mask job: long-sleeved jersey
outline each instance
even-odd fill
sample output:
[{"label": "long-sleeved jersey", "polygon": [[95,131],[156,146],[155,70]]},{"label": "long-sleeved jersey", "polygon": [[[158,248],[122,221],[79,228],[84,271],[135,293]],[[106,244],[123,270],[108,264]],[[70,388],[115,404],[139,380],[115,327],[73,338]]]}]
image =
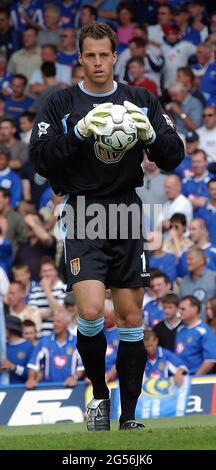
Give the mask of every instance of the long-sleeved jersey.
[{"label": "long-sleeved jersey", "polygon": [[[98,197],[123,194],[127,190],[143,185],[143,173],[141,167],[141,163],[143,159],[143,148],[147,151],[149,159],[156,162],[157,166],[166,171],[170,171],[180,164],[184,156],[184,149],[183,144],[172,125],[168,117],[163,111],[158,100],[145,89],[136,87],[131,87],[115,82],[113,89],[110,93],[99,94],[87,92],[83,87],[82,83],[70,88],[56,92],[47,99],[38,116],[32,133],[30,150],[30,154],[37,172],[48,179],[54,192],[61,194],[82,195]],[[80,140],[74,131],[75,124],[88,113],[91,109],[99,104],[106,102],[123,105],[124,100],[132,102],[142,109],[149,119],[156,133],[156,140],[147,147],[140,139],[132,149],[125,152],[109,152],[100,148],[93,137]]]}]

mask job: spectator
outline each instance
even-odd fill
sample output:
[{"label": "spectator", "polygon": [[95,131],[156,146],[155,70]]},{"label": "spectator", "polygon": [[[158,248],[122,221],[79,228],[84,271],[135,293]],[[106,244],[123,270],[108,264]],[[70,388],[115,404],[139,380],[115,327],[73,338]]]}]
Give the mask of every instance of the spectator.
[{"label": "spectator", "polygon": [[148,328],[152,328],[158,323],[162,320],[164,320],[164,313],[162,305],[161,300],[171,289],[171,284],[170,280],[164,272],[157,271],[151,275],[150,283],[150,287],[153,293],[156,298],[145,305],[143,312],[144,323]]},{"label": "spectator", "polygon": [[143,87],[150,91],[153,95],[157,96],[157,88],[155,83],[144,76],[144,63],[142,58],[138,56],[137,57],[135,56],[128,61],[128,68],[129,74],[132,79],[133,80],[127,83],[131,86],[136,86]]},{"label": "spectator", "polygon": [[153,26],[148,26],[148,32],[149,40],[155,44],[158,48],[164,43],[164,35],[167,28],[171,23],[172,21],[172,9],[171,5],[167,4],[163,4],[165,5],[159,5],[157,15],[157,19],[156,24],[152,25]]},{"label": "spectator", "polygon": [[9,287],[9,281],[5,271],[0,266],[0,302],[2,302],[2,299],[7,295]]},{"label": "spectator", "polygon": [[19,74],[15,74],[11,81],[11,87],[12,91],[11,95],[7,96],[5,102],[5,112],[9,114],[14,118],[18,119],[24,112],[29,110],[34,100],[30,97],[25,95],[25,90],[27,83],[27,79],[25,75]]},{"label": "spectator", "polygon": [[40,284],[32,289],[29,299],[29,304],[37,307],[40,309],[42,320],[42,325],[41,332],[42,336],[52,334],[53,326],[53,315],[56,310],[62,312],[62,307],[64,302],[65,294],[65,290],[66,286],[59,278],[57,269],[54,262],[52,258],[48,257],[44,257],[41,262],[39,271],[40,277]]},{"label": "spectator", "polygon": [[32,344],[22,338],[22,324],[20,319],[11,315],[6,315],[6,329],[8,342],[7,345],[7,357],[1,361],[1,366],[0,371],[5,371],[9,372],[9,384],[15,384],[24,383],[27,377],[27,364],[30,358],[33,351],[33,347]]},{"label": "spectator", "polygon": [[42,338],[38,343],[28,363],[29,373],[29,377],[26,386],[29,388],[36,388],[39,379],[38,374],[41,362],[42,362],[44,371],[43,382],[63,382],[65,387],[74,387],[77,383],[77,381],[83,377],[84,371],[76,346],[76,337],[69,334],[67,327],[67,315],[61,312],[62,313],[55,313],[53,323],[54,321],[54,331],[52,335]]},{"label": "spectator", "polygon": [[38,35],[38,45],[41,46],[48,43],[53,44],[58,46],[60,41],[60,37],[61,31],[59,27],[60,23],[61,14],[59,8],[54,4],[49,3],[45,5],[44,18],[44,24],[45,26],[42,31],[41,29]]},{"label": "spectator", "polygon": [[37,209],[39,205],[40,198],[46,188],[48,188],[48,183],[47,179],[42,177],[36,173],[32,164],[30,160],[28,160],[23,166],[21,170],[21,174],[23,189],[23,195],[24,201],[29,202],[33,201]]},{"label": "spectator", "polygon": [[192,70],[189,66],[184,66],[186,67],[179,67],[177,70],[176,80],[184,85],[189,93],[200,101],[203,107],[205,106],[206,102],[206,101],[203,95],[198,88],[195,87],[195,78],[194,74]]},{"label": "spectator", "polygon": [[163,56],[165,61],[164,65],[163,72],[164,87],[167,92],[172,84],[176,79],[176,75],[178,67],[186,66],[190,57],[196,52],[196,46],[193,44],[187,41],[179,39],[179,31],[178,27],[174,26],[168,26],[165,30],[165,39],[163,44],[161,47],[161,53]]},{"label": "spectator", "polygon": [[[5,319],[4,310],[2,300],[0,300],[0,366],[3,358],[4,360],[6,357],[6,336]],[[0,373],[0,385],[8,385],[9,381],[9,376],[7,372],[2,373],[1,371]]]},{"label": "spectator", "polygon": [[28,265],[31,273],[31,278],[35,281],[39,282],[39,273],[41,260],[46,256],[55,257],[55,245],[56,247],[55,239],[49,235],[48,231],[46,230],[39,214],[29,214],[24,218],[27,230],[27,241],[21,243],[17,251],[14,262],[17,263],[23,263]]},{"label": "spectator", "polygon": [[37,332],[35,323],[31,320],[27,319],[22,322],[22,333],[23,337],[25,340],[30,342],[34,347],[36,346],[38,342],[37,337]]},{"label": "spectator", "polygon": [[216,178],[212,178],[208,183],[207,185],[210,198],[209,202],[207,202],[206,206],[203,207],[198,210],[197,215],[197,216],[202,218],[205,222],[209,235],[209,240],[215,247],[216,245],[216,233],[215,229],[216,219]]},{"label": "spectator", "polygon": [[203,110],[201,102],[196,98],[191,95],[183,84],[179,82],[174,82],[169,88],[169,93],[171,97],[171,103],[167,104],[165,108],[172,115],[177,131],[185,135],[189,130],[195,131],[201,125],[202,121],[202,112]]},{"label": "spectator", "polygon": [[182,180],[184,178],[188,177],[192,175],[191,168],[191,156],[194,151],[198,149],[199,145],[199,135],[194,131],[188,131],[185,137],[186,154],[184,159],[181,163],[173,172],[175,174]]},{"label": "spectator", "polygon": [[20,137],[21,141],[28,145],[30,143],[30,139],[35,119],[35,113],[31,111],[26,111],[20,116],[19,121],[19,127],[21,131],[20,133]]},{"label": "spectator", "polygon": [[172,253],[162,251],[164,250],[160,247],[151,252],[151,253],[149,261],[149,264],[151,268],[155,268],[162,272],[166,273],[167,277],[171,280],[169,281],[175,281],[177,277],[177,259],[175,255]]},{"label": "spectator", "polygon": [[82,4],[82,0],[77,0],[73,1],[69,0],[57,0],[56,3],[59,9],[61,14],[60,27],[65,28],[74,27],[75,25],[75,21],[78,11],[79,13],[81,2]]},{"label": "spectator", "polygon": [[175,350],[180,359],[187,367],[191,375],[201,376],[209,373],[212,369],[216,360],[216,345],[214,333],[208,325],[200,320],[199,316],[200,310],[200,303],[198,299],[190,294],[182,298],[179,307],[180,312],[182,316],[183,325],[180,326],[177,332]]},{"label": "spectator", "polygon": [[10,277],[11,271],[11,267],[13,258],[13,254],[12,247],[11,243],[6,237],[8,226],[6,219],[4,217],[0,216],[0,265],[4,270],[8,277]]},{"label": "spectator", "polygon": [[206,152],[208,160],[208,162],[216,162],[216,110],[215,106],[214,106],[209,105],[204,108],[203,115],[203,126],[197,129],[197,133],[199,137],[200,143],[200,148],[201,148]]},{"label": "spectator", "polygon": [[22,198],[22,186],[20,178],[9,166],[11,155],[10,150],[4,145],[0,144],[0,187],[5,189],[9,191],[10,197],[11,207],[16,208],[19,204]]},{"label": "spectator", "polygon": [[11,17],[11,21],[16,31],[23,31],[29,26],[33,27],[37,29],[43,28],[43,15],[42,6],[39,0],[24,0],[18,0],[17,2],[12,4],[10,9]]},{"label": "spectator", "polygon": [[106,379],[107,383],[112,382],[117,379],[116,363],[117,353],[119,342],[119,337],[117,332],[117,328],[115,322],[115,315],[113,302],[109,299],[105,299],[104,312],[104,320],[105,318],[104,327],[104,332],[106,339],[107,343],[107,347],[105,359],[105,365]]},{"label": "spectator", "polygon": [[[193,244],[193,247],[202,249],[206,256],[206,267],[211,270],[216,271],[216,247],[209,243],[209,235],[204,220],[200,218],[194,218],[191,223],[189,229],[190,235],[190,239]],[[178,274],[181,278],[182,277],[188,274],[187,259],[187,251],[184,251],[179,259]]]},{"label": "spectator", "polygon": [[164,184],[166,176],[160,171],[155,162],[149,160],[145,153],[143,162],[144,166],[144,180],[142,188],[137,186],[136,191],[141,200],[143,204],[162,204],[166,202],[167,198],[164,187]]},{"label": "spectator", "polygon": [[22,166],[28,159],[28,148],[26,144],[16,139],[16,135],[17,131],[16,124],[14,120],[6,117],[1,119],[0,124],[0,143],[6,146],[10,152],[11,156],[10,162],[10,166],[12,170],[20,170]]},{"label": "spectator", "polygon": [[[67,66],[64,65],[57,62],[57,47],[53,44],[44,44],[41,48],[41,60],[42,64],[46,62],[54,62],[56,69],[56,78],[59,88],[64,88],[69,85],[71,85],[71,69]],[[43,77],[41,68],[35,68],[32,74],[29,81],[29,88],[32,95],[37,95],[43,91],[46,87]]]},{"label": "spectator", "polygon": [[11,242],[13,249],[13,253],[15,254],[20,243],[24,242],[26,239],[26,234],[25,227],[23,219],[18,212],[15,211],[10,204],[10,194],[9,190],[4,188],[0,187],[0,219],[4,218],[7,223],[7,230],[5,234],[6,238]]},{"label": "spectator", "polygon": [[76,85],[78,83],[83,80],[84,76],[83,67],[81,64],[76,64],[73,69],[72,78],[72,85]]},{"label": "spectator", "polygon": [[37,307],[29,305],[25,303],[25,288],[21,282],[16,281],[11,283],[9,289],[7,297],[8,301],[9,309],[9,313],[14,316],[18,317],[22,321],[27,320],[31,320],[36,324],[37,333],[40,333],[41,327],[41,317],[39,309]]},{"label": "spectator", "polygon": [[212,60],[212,47],[210,43],[206,42],[207,43],[200,44],[197,48],[197,63],[192,66],[194,75],[198,78],[196,78],[197,85],[207,101],[210,103],[211,99],[215,100],[216,88],[216,81],[215,76],[216,66],[216,62]]},{"label": "spectator", "polygon": [[209,298],[206,307],[206,323],[210,326],[214,333],[216,333],[216,296]]},{"label": "spectator", "polygon": [[133,9],[128,3],[124,2],[120,2],[120,3],[117,8],[117,15],[118,21],[120,25],[117,29],[117,34],[119,43],[118,48],[118,52],[121,52],[127,46],[129,42],[132,38],[132,33],[135,25],[133,21]]},{"label": "spectator", "polygon": [[27,305],[29,303],[29,299],[31,292],[34,287],[36,287],[37,283],[31,279],[31,275],[30,270],[27,264],[22,263],[17,264],[19,263],[13,265],[12,271],[13,277],[15,282],[20,283],[23,285],[25,293],[24,301]]},{"label": "spectator", "polygon": [[201,37],[199,31],[191,26],[190,25],[190,21],[189,13],[187,5],[181,5],[175,9],[174,12],[174,20],[180,31],[180,33],[179,37],[181,40],[185,40],[196,45],[200,44],[201,41],[202,43]]},{"label": "spectator", "polygon": [[165,349],[158,345],[158,339],[154,331],[150,331],[146,330],[144,337],[144,342],[145,348],[147,352],[147,360],[145,368],[145,378],[151,378],[155,377],[158,378],[165,379],[174,374],[174,380],[177,386],[181,386],[184,380],[183,376],[187,370],[183,362],[178,357],[176,354],[167,349]]},{"label": "spectator", "polygon": [[[13,76],[10,72],[7,71],[7,60],[5,54],[4,54],[0,52],[0,92],[4,97],[12,93],[11,84]],[[1,12],[0,14],[0,19],[1,17]]]},{"label": "spectator", "polygon": [[206,256],[204,252],[199,248],[192,248],[188,251],[187,258],[187,265],[189,273],[188,275],[184,276],[180,286],[180,290],[179,294],[181,298],[188,295],[192,295],[198,299],[202,304],[201,313],[201,317],[203,321],[205,317],[205,307],[207,303],[208,299],[216,294],[216,273],[210,270],[205,267],[206,261]]},{"label": "spectator", "polygon": [[181,323],[181,315],[179,312],[178,307],[179,303],[179,299],[177,295],[172,293],[167,293],[161,300],[162,304],[165,318],[164,320],[156,324],[153,329],[159,341],[159,346],[165,348],[174,352],[175,348],[175,338],[177,329]]},{"label": "spectator", "polygon": [[3,53],[5,53],[7,61],[8,61],[12,53],[16,51],[20,48],[21,41],[19,32],[14,30],[10,23],[10,14],[7,8],[5,8],[1,6],[0,9],[0,48]]},{"label": "spectator", "polygon": [[41,67],[42,75],[45,87],[43,91],[40,93],[38,95],[32,106],[32,109],[36,112],[40,111],[41,106],[46,98],[56,91],[60,90],[59,89],[59,86],[55,77],[56,77],[56,71],[55,64],[52,62],[44,62]]},{"label": "spectator", "polygon": [[[133,8],[135,22],[141,24],[146,23],[149,25],[155,25],[157,22],[158,4],[160,3],[156,2],[152,2],[151,0],[136,0],[134,3],[134,0],[129,0],[129,4],[131,4]],[[166,6],[168,5],[163,5]]]},{"label": "spectator", "polygon": [[168,175],[165,180],[165,191],[168,198],[168,201],[164,204],[163,209],[163,218],[162,222],[164,231],[170,230],[170,220],[172,216],[176,213],[181,213],[185,215],[187,222],[188,226],[192,219],[192,205],[190,201],[182,194],[181,189],[181,182],[177,175]]},{"label": "spectator", "polygon": [[208,165],[207,156],[204,150],[198,149],[192,153],[191,158],[192,165],[191,168],[192,175],[183,179],[182,193],[191,201],[194,209],[193,215],[196,217],[198,208],[205,206],[209,196],[207,185],[212,176],[207,169]]},{"label": "spectator", "polygon": [[66,295],[64,299],[64,306],[67,313],[68,321],[68,329],[70,333],[71,334],[77,336],[77,326],[78,310],[75,301],[73,293],[71,292]]},{"label": "spectator", "polygon": [[201,42],[203,42],[207,39],[208,35],[208,29],[206,25],[206,20],[204,16],[205,14],[205,2],[201,0],[194,0],[190,2],[189,3],[188,7],[191,20],[191,23],[192,27],[199,31],[201,38]]},{"label": "spectator", "polygon": [[74,66],[78,64],[78,53],[76,45],[76,32],[74,28],[65,28],[62,32],[60,38],[59,51],[58,49],[57,59],[58,63],[62,64],[69,67],[73,69]]},{"label": "spectator", "polygon": [[[115,67],[115,74],[117,77],[118,81],[126,81],[130,80],[128,72],[128,62],[130,58],[139,56],[143,59],[145,74],[146,77],[156,83],[158,95],[161,95],[160,80],[160,74],[164,63],[164,59],[160,56],[160,51],[151,45],[148,41],[147,36],[144,40],[142,37],[136,37],[131,39],[129,43],[129,48],[124,50],[120,55],[120,56]],[[145,33],[142,34],[145,35]]]},{"label": "spectator", "polygon": [[192,246],[192,241],[188,239],[185,235],[187,223],[185,215],[181,213],[175,213],[170,219],[169,239],[166,239],[163,244],[163,252],[173,253],[177,259],[181,256],[182,252]]},{"label": "spectator", "polygon": [[90,4],[85,4],[81,6],[79,18],[79,24],[80,28],[83,27],[83,26],[96,21],[98,16],[97,8]]},{"label": "spectator", "polygon": [[23,43],[23,48],[17,51],[12,54],[8,63],[8,71],[14,74],[24,74],[28,80],[31,76],[34,69],[40,67],[41,64],[40,49],[38,46],[38,37],[37,32],[33,27],[29,27],[22,33]]}]

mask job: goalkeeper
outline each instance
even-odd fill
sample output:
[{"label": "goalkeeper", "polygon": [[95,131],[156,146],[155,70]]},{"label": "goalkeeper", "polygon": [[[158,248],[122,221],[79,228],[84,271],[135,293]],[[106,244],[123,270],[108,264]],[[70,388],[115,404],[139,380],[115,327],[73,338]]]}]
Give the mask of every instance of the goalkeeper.
[{"label": "goalkeeper", "polygon": [[[78,322],[77,346],[87,374],[93,385],[93,398],[87,408],[87,429],[93,431],[110,430],[110,399],[109,392],[105,379],[105,363],[106,341],[103,332],[103,311],[106,286],[110,286],[116,314],[116,321],[120,340],[116,364],[120,387],[121,403],[120,429],[143,429],[143,425],[135,420],[135,410],[141,387],[146,358],[146,354],[143,343],[143,333],[141,310],[145,286],[149,283],[148,265],[142,237],[133,238],[133,219],[128,216],[128,238],[121,238],[120,221],[117,217],[115,238],[107,236],[107,222],[98,236],[94,239],[87,234],[87,225],[95,220],[90,215],[98,202],[102,208],[106,216],[114,204],[128,207],[134,203],[141,211],[141,203],[134,189],[143,184],[143,174],[141,166],[144,149],[148,154],[148,158],[156,163],[158,167],[169,172],[179,165],[184,156],[183,144],[156,98],[143,88],[131,87],[113,81],[113,67],[117,60],[116,49],[116,35],[108,25],[100,23],[92,23],[82,28],[79,41],[79,60],[84,69],[84,80],[71,88],[58,91],[48,97],[37,117],[31,139],[30,154],[37,172],[49,180],[51,186],[56,194],[66,194],[67,204],[62,214],[64,223],[65,243],[65,257],[67,266],[68,290],[73,289],[79,314]],[[103,127],[113,104],[124,105],[132,117],[138,130],[139,140],[133,148],[125,152],[109,152],[101,148],[93,136],[103,134]],[[83,237],[83,225],[76,226],[81,210],[78,206],[79,196],[85,196],[86,233]],[[74,232],[70,230],[71,214],[67,217],[69,207],[73,207]]]}]

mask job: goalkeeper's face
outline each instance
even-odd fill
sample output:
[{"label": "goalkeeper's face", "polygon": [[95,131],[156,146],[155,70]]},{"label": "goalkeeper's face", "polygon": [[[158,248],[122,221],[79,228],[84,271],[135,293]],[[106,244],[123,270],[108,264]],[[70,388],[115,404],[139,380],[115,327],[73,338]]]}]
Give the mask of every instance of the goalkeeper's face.
[{"label": "goalkeeper's face", "polygon": [[84,68],[84,83],[85,87],[91,91],[100,92],[109,91],[112,89],[113,75],[113,66],[116,62],[117,58],[116,52],[112,53],[111,44],[109,38],[105,37],[101,39],[95,39],[88,37],[84,39],[82,52],[79,56],[79,59]]}]

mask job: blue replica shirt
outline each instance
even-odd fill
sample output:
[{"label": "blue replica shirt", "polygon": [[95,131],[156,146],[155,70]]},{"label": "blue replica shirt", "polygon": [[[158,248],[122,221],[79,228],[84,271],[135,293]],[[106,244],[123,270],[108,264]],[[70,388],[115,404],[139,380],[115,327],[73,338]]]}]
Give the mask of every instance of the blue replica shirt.
[{"label": "blue replica shirt", "polygon": [[12,363],[17,365],[16,371],[9,371],[9,384],[24,383],[27,379],[27,372],[28,374],[27,364],[33,352],[34,348],[30,342],[24,340],[24,339],[20,338],[15,342],[7,344],[7,359]]},{"label": "blue replica shirt", "polygon": [[216,96],[216,61],[214,61],[209,64],[204,74],[202,75],[200,83],[200,89],[201,91],[204,95],[207,101],[208,100]]},{"label": "blue replica shirt", "polygon": [[9,72],[6,72],[4,76],[2,77],[0,77],[0,92],[3,92],[5,90],[11,89],[11,84],[13,76],[14,75]]},{"label": "blue replica shirt", "polygon": [[57,55],[57,62],[61,64],[69,66],[72,68],[76,65],[78,64],[78,53],[76,52],[72,54],[66,54],[65,52],[61,51],[59,51]]},{"label": "blue replica shirt", "polygon": [[[207,260],[206,263],[206,267],[211,270],[216,271],[216,246],[214,246],[210,243],[208,243],[202,250],[205,252]],[[187,265],[187,251],[184,251],[180,257],[179,260],[177,269],[178,277],[183,277],[189,274],[188,268]]]},{"label": "blue replica shirt", "polygon": [[196,45],[200,44],[202,42],[201,37],[199,31],[194,28],[190,26],[188,26],[185,31],[185,32],[180,35],[180,39],[188,41]]},{"label": "blue replica shirt", "polygon": [[51,202],[53,192],[52,191],[51,187],[49,187],[45,189],[40,198],[39,205],[39,209],[46,207],[47,207],[47,206],[49,202],[50,200]]},{"label": "blue replica shirt", "polygon": [[185,157],[178,167],[171,172],[179,176],[180,179],[182,180],[187,177],[187,175],[191,169],[192,164],[191,159],[187,154]]},{"label": "blue replica shirt", "polygon": [[9,277],[10,277],[11,265],[12,265],[13,257],[12,246],[11,242],[7,239],[1,239],[1,236],[0,238],[0,265],[4,270],[8,276]]},{"label": "blue replica shirt", "polygon": [[207,187],[207,184],[210,179],[214,177],[215,176],[210,173],[206,173],[204,177],[197,179],[196,179],[192,176],[188,178],[183,178],[182,193],[187,197],[193,195],[193,196],[204,197],[208,199],[209,199],[209,195]]},{"label": "blue replica shirt", "polygon": [[115,366],[116,362],[117,353],[119,341],[119,338],[116,327],[115,327],[107,329],[105,328],[103,329],[107,342],[107,347],[105,359],[105,371],[108,372]]},{"label": "blue replica shirt", "polygon": [[43,14],[42,3],[44,3],[37,0],[31,0],[29,4],[27,5],[23,4],[21,1],[15,2],[10,6],[11,20],[14,27],[16,31],[23,32],[28,26],[28,22],[27,24],[20,14],[23,10],[29,18],[33,21],[37,22],[42,28],[43,24]]},{"label": "blue replica shirt", "polygon": [[216,246],[216,229],[215,231],[216,223],[216,207],[213,207],[210,203],[205,206],[197,210],[197,217],[198,217],[202,218],[205,222],[209,235],[209,240],[212,245]]},{"label": "blue replica shirt", "polygon": [[181,325],[178,329],[176,334],[175,345],[175,352],[179,357],[182,362],[186,365],[188,369],[190,374],[195,374],[198,369],[205,360],[211,360],[216,363],[216,337],[212,330],[206,323],[200,321],[192,327],[188,327],[185,325]]},{"label": "blue replica shirt", "polygon": [[63,3],[65,2],[61,0],[57,0],[57,5],[61,12],[61,17],[60,26],[61,28],[65,28],[74,27],[75,25],[75,18],[77,13],[80,9],[81,3],[82,0],[72,0],[68,3]]},{"label": "blue replica shirt", "polygon": [[37,371],[43,368],[44,374],[43,382],[64,382],[69,377],[73,376],[77,370],[82,369],[81,360],[76,347],[77,337],[68,333],[67,340],[62,344],[58,343],[55,334],[43,337],[38,343],[28,363],[28,367]]},{"label": "blue replica shirt", "polygon": [[156,268],[163,272],[168,276],[171,281],[175,281],[177,277],[177,260],[175,255],[171,253],[165,253],[162,255],[158,256],[152,255],[149,260],[149,264],[151,268]]},{"label": "blue replica shirt", "polygon": [[176,373],[178,367],[182,367],[186,369],[180,358],[176,354],[171,351],[164,348],[158,346],[156,354],[152,356],[147,355],[147,360],[145,368],[145,376],[149,378],[154,377],[166,378]]},{"label": "blue replica shirt", "polygon": [[6,98],[4,111],[8,114],[17,119],[26,111],[30,108],[33,102],[33,99],[30,97],[26,96],[24,99],[20,100],[15,100],[10,96],[9,96]]},{"label": "blue replica shirt", "polygon": [[165,319],[164,314],[163,308],[160,304],[159,300],[155,299],[147,303],[143,311],[143,317],[145,326],[149,328],[153,328],[156,324]]},{"label": "blue replica shirt", "polygon": [[12,170],[8,167],[0,172],[0,187],[2,187],[9,190],[10,194],[10,204],[12,208],[16,208],[20,203],[22,199],[22,185],[20,177]]}]

